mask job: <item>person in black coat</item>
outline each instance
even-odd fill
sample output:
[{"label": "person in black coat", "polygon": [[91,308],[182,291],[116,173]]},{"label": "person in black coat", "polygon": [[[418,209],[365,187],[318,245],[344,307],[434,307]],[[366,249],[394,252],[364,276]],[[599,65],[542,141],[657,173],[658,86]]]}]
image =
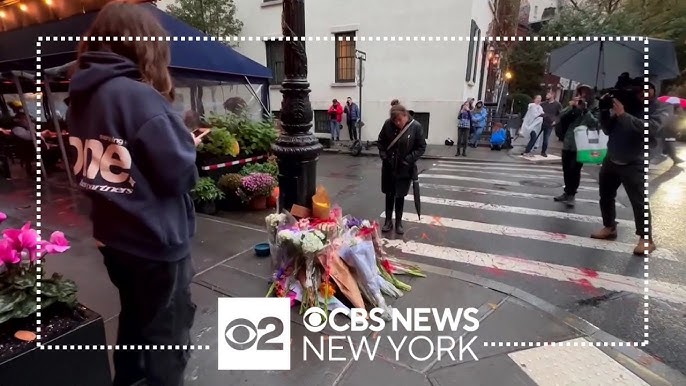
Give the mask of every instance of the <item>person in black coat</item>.
[{"label": "person in black coat", "polygon": [[409,192],[412,181],[418,178],[416,162],[424,153],[426,149],[426,142],[421,124],[410,117],[408,110],[403,106],[399,104],[391,107],[390,118],[384,123],[378,138],[378,146],[382,163],[382,191],[385,195],[385,211],[386,219],[382,231],[387,233],[393,229],[393,212],[395,207],[395,230],[397,234],[404,234],[402,219],[405,197]]}]

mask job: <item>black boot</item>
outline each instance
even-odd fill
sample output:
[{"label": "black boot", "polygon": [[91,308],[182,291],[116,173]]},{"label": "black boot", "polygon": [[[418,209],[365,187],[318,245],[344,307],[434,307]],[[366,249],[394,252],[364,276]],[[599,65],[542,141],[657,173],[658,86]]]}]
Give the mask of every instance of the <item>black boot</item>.
[{"label": "black boot", "polygon": [[396,197],[395,200],[395,216],[396,214],[395,230],[396,234],[400,235],[404,234],[404,229],[402,224],[402,220],[405,198],[403,197]]},{"label": "black boot", "polygon": [[382,228],[382,232],[390,232],[393,228],[393,224],[392,220],[394,205],[394,198],[392,194],[387,194],[385,198],[386,203],[385,204],[385,215],[386,217],[385,222]]}]

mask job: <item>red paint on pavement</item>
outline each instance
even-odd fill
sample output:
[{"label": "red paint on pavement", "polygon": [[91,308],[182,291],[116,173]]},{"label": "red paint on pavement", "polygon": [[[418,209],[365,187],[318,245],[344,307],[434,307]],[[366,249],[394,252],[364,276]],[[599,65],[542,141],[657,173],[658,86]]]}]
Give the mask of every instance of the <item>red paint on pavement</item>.
[{"label": "red paint on pavement", "polygon": [[486,267],[485,270],[489,273],[495,276],[504,276],[505,274],[505,272],[501,269],[494,265],[490,267]]},{"label": "red paint on pavement", "polygon": [[431,225],[440,226],[444,226],[442,223],[442,218],[439,216],[432,216],[432,218]]},{"label": "red paint on pavement", "polygon": [[597,296],[600,292],[589,280],[585,279],[573,279],[569,281],[578,285],[587,293],[594,296]]},{"label": "red paint on pavement", "polygon": [[561,233],[549,232],[545,232],[554,240],[565,240],[567,237],[567,235]]},{"label": "red paint on pavement", "polygon": [[585,275],[585,276],[593,278],[598,277],[598,272],[592,269],[586,268],[581,268],[578,270]]},{"label": "red paint on pavement", "polygon": [[422,240],[426,240],[428,241],[430,240],[427,234],[426,233],[422,233],[421,238]]}]

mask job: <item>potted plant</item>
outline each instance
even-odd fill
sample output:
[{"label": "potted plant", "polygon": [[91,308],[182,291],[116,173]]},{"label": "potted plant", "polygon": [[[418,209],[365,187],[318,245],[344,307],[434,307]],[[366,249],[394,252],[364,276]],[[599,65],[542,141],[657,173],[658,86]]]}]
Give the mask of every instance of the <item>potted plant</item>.
[{"label": "potted plant", "polygon": [[230,112],[224,115],[212,115],[207,119],[214,130],[221,129],[227,130],[238,142],[240,149],[241,155],[250,156],[264,154],[270,151],[272,145],[276,140],[278,136],[278,132],[273,119],[264,121],[254,121],[245,113],[235,114]]},{"label": "potted plant", "polygon": [[263,210],[267,208],[267,198],[271,195],[276,184],[276,179],[269,174],[263,173],[255,173],[250,175],[243,177],[241,181],[241,186],[238,192],[238,194],[244,202],[249,203],[253,210]]},{"label": "potted plant", "polygon": [[223,199],[225,196],[223,192],[218,188],[213,179],[206,177],[200,178],[191,192],[192,197],[198,207],[198,210],[202,213],[213,215],[217,213],[217,201]]},{"label": "potted plant", "polygon": [[230,210],[237,209],[240,205],[242,203],[240,198],[237,193],[241,186],[242,175],[237,173],[229,173],[221,176],[217,184],[219,188],[226,196],[220,201],[220,209],[225,210]]},{"label": "potted plant", "polygon": [[[64,352],[58,349],[44,351],[37,346],[36,341],[48,346],[60,346],[77,344],[106,345],[104,324],[102,317],[77,302],[77,284],[57,273],[48,276],[45,270],[45,256],[64,253],[70,248],[69,243],[62,232],[53,232],[48,241],[40,241],[36,230],[27,222],[21,229],[4,229],[0,238],[0,372],[3,384],[106,384],[111,381],[107,351],[77,350]],[[0,224],[8,217],[0,213]]]},{"label": "potted plant", "polygon": [[246,164],[240,171],[241,175],[245,176],[256,173],[264,173],[272,175],[274,178],[278,178],[279,171],[277,162],[276,162],[275,158],[270,158],[267,162],[259,163],[254,163]]},{"label": "potted plant", "polygon": [[206,166],[225,162],[235,160],[240,152],[240,147],[238,142],[234,135],[229,132],[226,128],[216,127],[212,127],[210,133],[206,135],[202,142],[198,147],[198,152],[197,161],[200,166]]}]

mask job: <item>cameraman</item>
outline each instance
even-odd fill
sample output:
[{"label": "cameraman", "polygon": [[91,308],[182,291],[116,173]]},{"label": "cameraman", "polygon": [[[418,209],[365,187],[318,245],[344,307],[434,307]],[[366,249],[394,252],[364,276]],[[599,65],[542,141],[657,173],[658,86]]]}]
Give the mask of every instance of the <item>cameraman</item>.
[{"label": "cameraman", "polygon": [[[645,225],[645,220],[650,220],[650,213],[644,209],[645,202],[644,189],[644,122],[640,117],[632,115],[625,111],[625,106],[617,98],[613,98],[612,107],[608,109],[602,109],[600,113],[602,130],[609,136],[608,151],[600,171],[599,180],[600,206],[604,227],[592,234],[591,238],[600,239],[613,239],[617,238],[615,198],[619,186],[623,185],[631,203],[634,214],[636,234],[641,237],[634,251],[635,256],[653,252],[656,248],[652,239],[650,222]],[[649,138],[651,146],[655,145],[657,135],[663,125],[670,117],[669,106],[663,104],[656,99],[656,90],[654,84],[649,84],[648,93],[648,110],[649,118],[648,122]],[[643,101],[643,92],[641,87],[635,83],[635,91],[639,100]],[[632,114],[640,115],[640,110]]]},{"label": "cameraman", "polygon": [[580,184],[581,174],[583,164],[577,161],[577,151],[574,133],[574,129],[579,126],[585,126],[591,129],[598,130],[598,122],[591,112],[591,104],[594,100],[592,90],[589,86],[584,85],[577,87],[576,95],[570,102],[569,106],[562,111],[557,125],[555,129],[556,135],[563,143],[561,158],[564,180],[564,190],[563,194],[554,198],[555,201],[563,203],[570,207],[574,206],[576,193]]}]

